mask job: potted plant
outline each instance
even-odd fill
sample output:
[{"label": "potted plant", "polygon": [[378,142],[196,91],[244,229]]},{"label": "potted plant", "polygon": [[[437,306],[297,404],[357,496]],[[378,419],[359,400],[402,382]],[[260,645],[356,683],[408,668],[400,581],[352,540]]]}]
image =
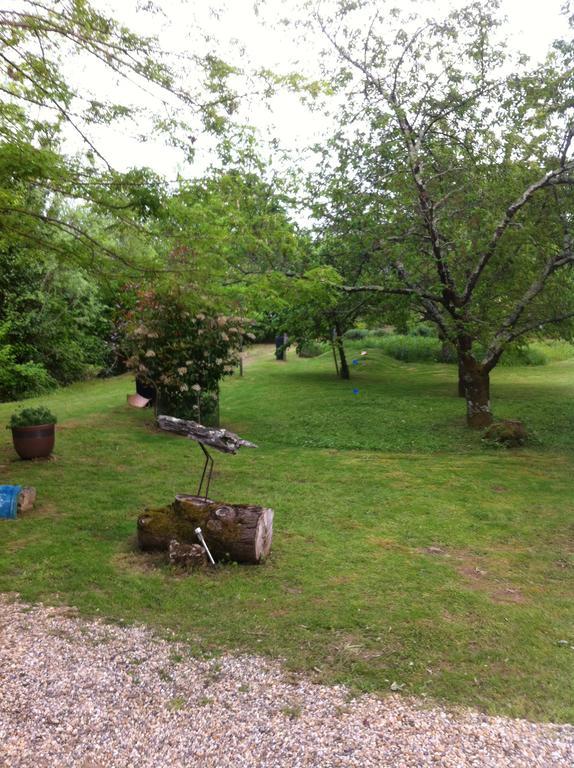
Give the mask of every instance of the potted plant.
[{"label": "potted plant", "polygon": [[54,446],[56,417],[46,408],[42,406],[27,408],[15,413],[11,417],[9,428],[12,430],[13,442],[15,450],[22,459],[29,459],[47,457],[51,454]]}]

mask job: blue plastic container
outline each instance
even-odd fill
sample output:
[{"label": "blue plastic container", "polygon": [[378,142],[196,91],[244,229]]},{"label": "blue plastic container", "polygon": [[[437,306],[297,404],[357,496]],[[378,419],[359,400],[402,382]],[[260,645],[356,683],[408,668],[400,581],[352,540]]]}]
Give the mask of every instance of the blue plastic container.
[{"label": "blue plastic container", "polygon": [[16,519],[18,496],[23,487],[18,485],[0,485],[0,519]]}]

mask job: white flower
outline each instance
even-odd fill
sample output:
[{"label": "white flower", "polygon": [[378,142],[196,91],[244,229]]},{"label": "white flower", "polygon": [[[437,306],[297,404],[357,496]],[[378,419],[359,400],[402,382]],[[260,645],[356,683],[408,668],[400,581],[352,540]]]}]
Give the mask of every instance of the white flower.
[{"label": "white flower", "polygon": [[221,333],[221,339],[225,341],[229,341],[229,338],[226,333]]},{"label": "white flower", "polygon": [[256,337],[252,332],[251,334],[250,332],[246,334],[246,336],[248,339],[255,340],[256,338]]},{"label": "white flower", "polygon": [[150,357],[155,357],[156,355],[155,351],[151,349],[148,349],[145,354],[145,357],[152,358]]},{"label": "white flower", "polygon": [[191,388],[192,390],[196,392],[200,392],[201,390],[201,386],[198,384],[194,384]]},{"label": "white flower", "polygon": [[177,370],[180,375],[183,375],[187,373],[187,367],[183,366],[181,368],[180,366]]},{"label": "white flower", "polygon": [[183,383],[184,384],[181,384],[179,388],[181,392],[189,391],[188,390],[189,388],[187,384]]},{"label": "white flower", "polygon": [[198,313],[195,318],[201,321],[205,319],[205,315],[202,313]]}]

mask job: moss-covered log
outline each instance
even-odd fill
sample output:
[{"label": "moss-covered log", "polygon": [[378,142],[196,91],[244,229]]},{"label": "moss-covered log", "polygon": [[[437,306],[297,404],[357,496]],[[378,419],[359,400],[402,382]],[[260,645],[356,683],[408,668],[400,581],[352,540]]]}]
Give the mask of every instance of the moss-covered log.
[{"label": "moss-covered log", "polygon": [[146,510],[137,520],[138,545],[144,550],[168,550],[170,541],[176,538],[178,542],[190,544],[199,542],[194,529],[201,527],[207,544],[215,560],[227,559],[243,563],[259,563],[269,554],[272,540],[273,510],[253,505],[233,505],[183,494],[177,496],[173,503],[165,507]]}]

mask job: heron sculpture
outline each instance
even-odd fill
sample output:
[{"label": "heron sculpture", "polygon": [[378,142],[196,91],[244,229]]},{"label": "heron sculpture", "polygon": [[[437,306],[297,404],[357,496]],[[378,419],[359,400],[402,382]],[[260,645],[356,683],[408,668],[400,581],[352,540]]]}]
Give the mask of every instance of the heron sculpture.
[{"label": "heron sculpture", "polygon": [[[240,447],[257,448],[256,444],[241,438],[236,434],[223,428],[212,428],[204,426],[197,422],[164,415],[158,415],[157,422],[161,430],[183,435],[198,443],[205,456],[205,462],[197,493],[198,497],[208,498],[209,490],[214,462],[213,458],[209,453],[206,446],[212,447],[221,452],[235,454]],[[201,494],[205,482],[205,493]]]}]

